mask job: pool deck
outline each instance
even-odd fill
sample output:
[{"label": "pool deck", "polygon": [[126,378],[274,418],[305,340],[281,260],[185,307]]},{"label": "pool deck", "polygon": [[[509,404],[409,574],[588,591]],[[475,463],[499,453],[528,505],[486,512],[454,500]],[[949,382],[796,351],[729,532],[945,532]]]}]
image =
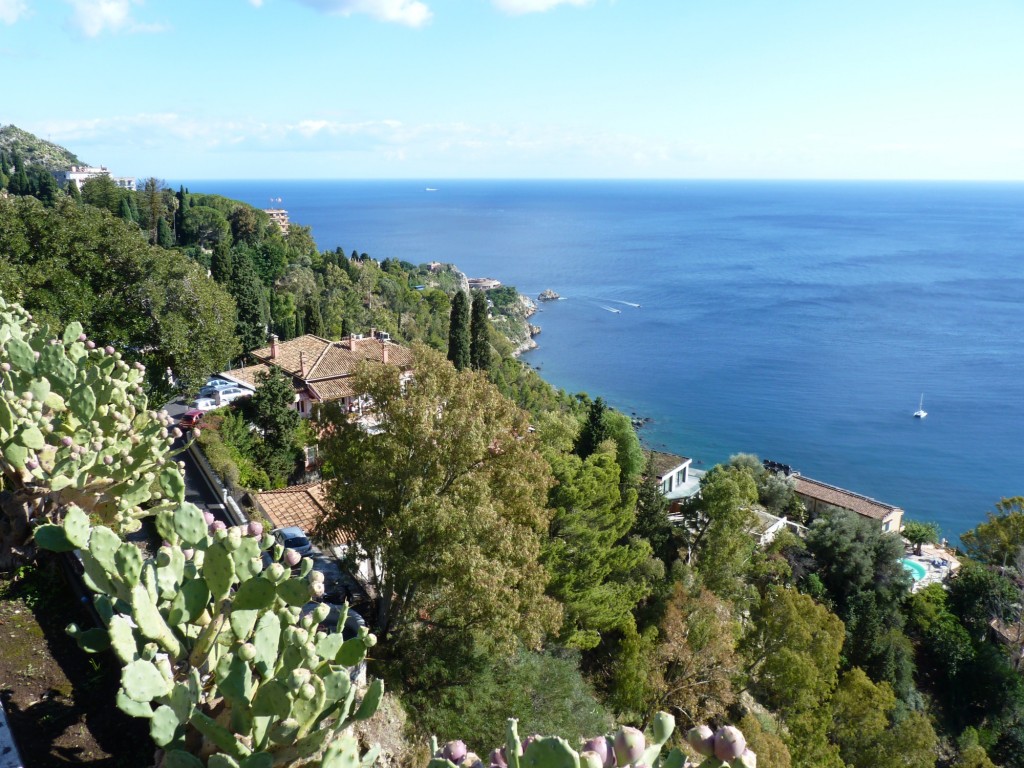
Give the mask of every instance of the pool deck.
[{"label": "pool deck", "polygon": [[960,567],[960,563],[951,550],[945,549],[939,546],[926,544],[922,546],[922,555],[914,555],[914,546],[906,543],[905,559],[918,563],[925,568],[926,573],[924,577],[913,584],[911,591],[915,592],[930,584],[943,582],[946,577]]}]

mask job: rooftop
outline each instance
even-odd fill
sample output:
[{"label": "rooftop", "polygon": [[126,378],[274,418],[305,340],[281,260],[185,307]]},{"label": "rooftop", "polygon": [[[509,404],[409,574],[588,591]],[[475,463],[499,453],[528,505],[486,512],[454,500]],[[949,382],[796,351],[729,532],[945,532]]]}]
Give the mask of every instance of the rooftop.
[{"label": "rooftop", "polygon": [[373,338],[349,338],[342,341],[332,341],[310,334],[282,342],[277,342],[275,352],[270,346],[253,351],[252,355],[263,363],[276,365],[286,372],[308,383],[353,375],[357,365],[364,361],[383,363],[386,350],[388,364],[406,369],[412,367],[412,350],[392,342]]},{"label": "rooftop", "polygon": [[[327,513],[328,505],[322,482],[316,482],[252,494],[255,503],[269,518],[276,527],[297,526],[309,534]],[[338,544],[347,543],[340,540],[332,543]]]},{"label": "rooftop", "polygon": [[883,520],[890,515],[902,509],[853,492],[796,474],[794,474],[795,490],[797,494],[843,509],[849,510],[866,517],[878,520]]},{"label": "rooftop", "polygon": [[652,450],[648,450],[647,454],[653,457],[654,471],[659,480],[663,479],[666,475],[676,469],[683,464],[690,462],[690,458],[669,453]]}]

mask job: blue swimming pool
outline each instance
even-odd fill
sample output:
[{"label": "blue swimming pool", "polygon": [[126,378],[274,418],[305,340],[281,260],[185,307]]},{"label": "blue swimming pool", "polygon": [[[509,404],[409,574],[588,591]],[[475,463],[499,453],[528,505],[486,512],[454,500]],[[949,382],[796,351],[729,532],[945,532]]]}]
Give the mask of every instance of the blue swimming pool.
[{"label": "blue swimming pool", "polygon": [[904,569],[911,573],[912,578],[916,582],[924,578],[927,573],[927,569],[921,564],[915,561],[907,559],[901,559],[901,563]]}]

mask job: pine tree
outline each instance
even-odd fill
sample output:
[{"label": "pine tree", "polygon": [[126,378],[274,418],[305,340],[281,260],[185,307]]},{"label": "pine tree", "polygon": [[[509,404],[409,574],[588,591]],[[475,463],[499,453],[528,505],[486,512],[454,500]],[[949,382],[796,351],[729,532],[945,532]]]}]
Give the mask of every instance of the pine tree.
[{"label": "pine tree", "polygon": [[211,261],[211,275],[216,282],[223,283],[231,279],[233,273],[232,264],[232,253],[226,241],[222,240],[215,245]]},{"label": "pine tree", "polygon": [[489,329],[488,308],[486,295],[482,290],[473,294],[470,325],[471,345],[470,354],[472,369],[487,371],[491,368],[492,357],[489,336]]},{"label": "pine tree", "polygon": [[448,358],[454,365],[457,370],[463,370],[469,367],[471,362],[470,351],[470,310],[468,301],[464,291],[458,290],[453,298],[451,309],[449,331]]},{"label": "pine tree", "polygon": [[676,554],[672,546],[672,534],[671,525],[668,519],[668,501],[663,494],[658,484],[654,463],[654,454],[649,452],[643,478],[637,490],[636,517],[631,533],[648,540],[655,555],[670,565]]},{"label": "pine tree", "polygon": [[81,202],[81,193],[77,182],[73,179],[68,182],[66,188],[66,192],[69,197],[77,202]]}]

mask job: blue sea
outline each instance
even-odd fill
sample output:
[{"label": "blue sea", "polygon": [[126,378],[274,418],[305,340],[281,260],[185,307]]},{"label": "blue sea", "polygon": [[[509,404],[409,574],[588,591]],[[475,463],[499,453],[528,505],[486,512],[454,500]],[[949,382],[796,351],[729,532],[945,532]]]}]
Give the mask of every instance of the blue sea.
[{"label": "blue sea", "polygon": [[[543,327],[539,348],[523,357],[558,387],[602,396],[617,408],[653,420],[640,431],[646,444],[693,457],[696,466],[707,468],[741,451],[789,464],[804,474],[903,507],[912,518],[935,521],[950,540],[981,521],[999,498],[1024,492],[1024,184],[805,182],[460,181],[220,182],[190,183],[191,190],[218,193],[262,207],[286,207],[293,221],[310,226],[321,249],[341,248],[418,263],[436,260],[455,263],[471,276],[496,278],[532,296],[550,287],[564,300],[543,304],[534,321]],[[912,418],[923,393],[927,419]]]}]

